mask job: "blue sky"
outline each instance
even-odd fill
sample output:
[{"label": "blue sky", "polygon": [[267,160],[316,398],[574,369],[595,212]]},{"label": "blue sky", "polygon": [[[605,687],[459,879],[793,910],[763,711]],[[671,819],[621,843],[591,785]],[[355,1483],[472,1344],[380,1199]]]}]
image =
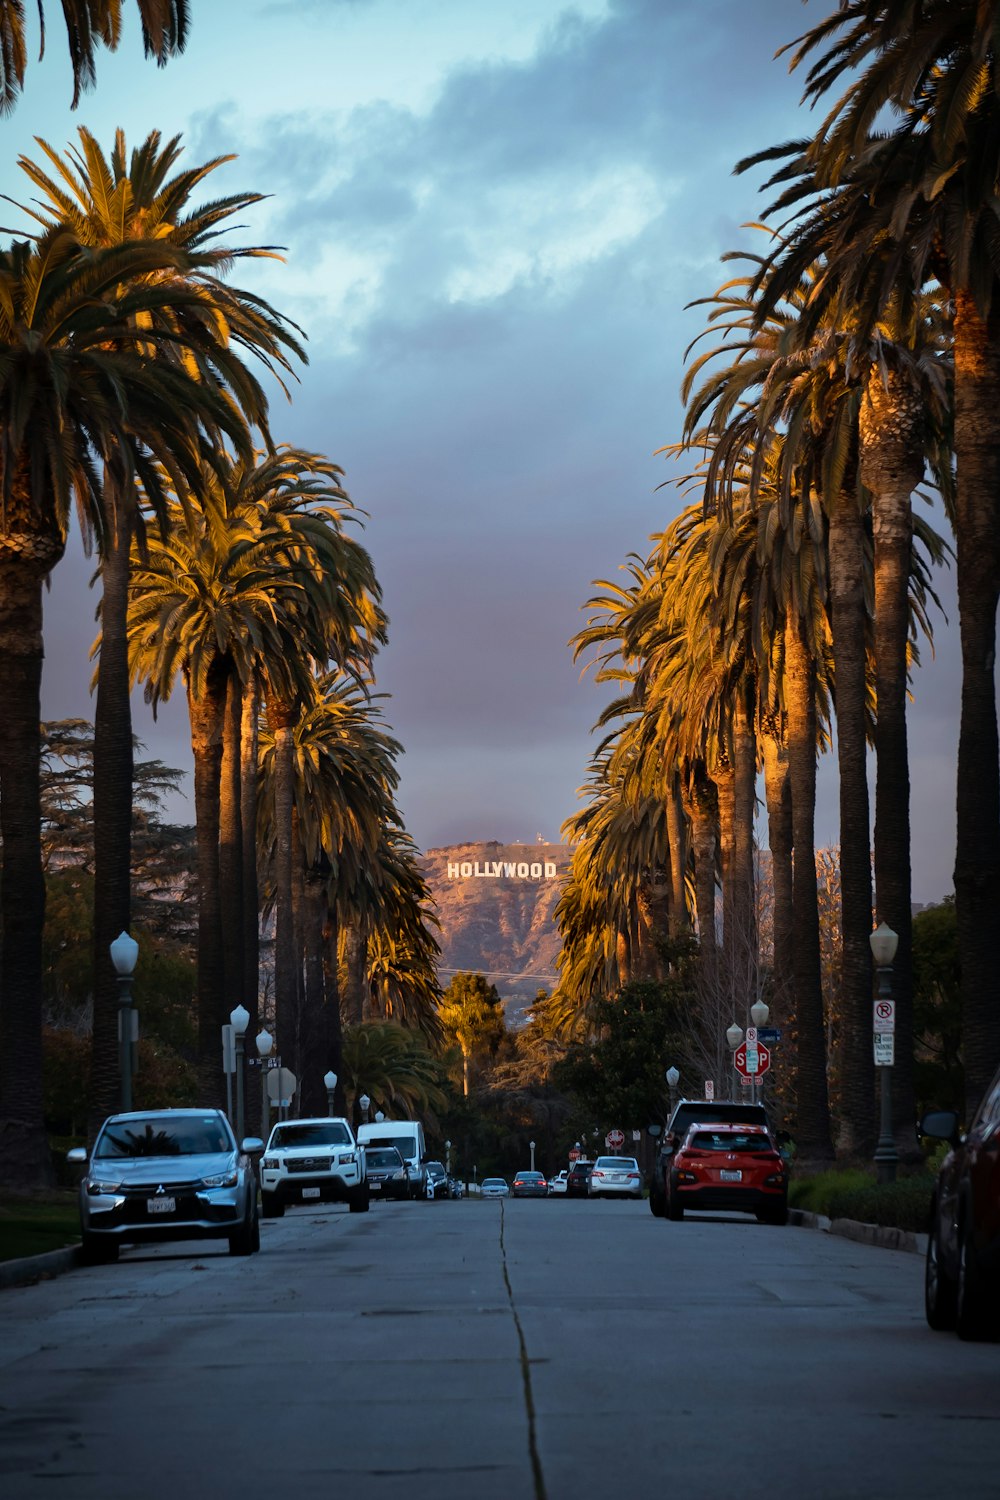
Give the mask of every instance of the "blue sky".
[{"label": "blue sky", "polygon": [[[219,193],[249,188],[270,195],[247,219],[243,240],[287,246],[286,259],[239,274],[307,330],[310,360],[290,407],[275,394],[274,436],[321,450],[343,465],[352,497],[371,514],[365,532],[384,589],[392,637],[378,669],[388,718],[405,747],[399,804],[422,848],[472,839],[556,838],[584,779],[600,697],[566,650],[595,577],[610,577],[679,507],[657,447],[678,437],[684,348],[703,323],[686,305],[724,280],[721,253],[749,242],[743,225],[762,210],[754,180],[731,175],[738,156],[809,130],[799,84],[773,52],[827,12],[833,0],[697,0],[287,0],[195,0],[188,51],[161,71],[144,61],[133,21],[118,54],[99,58],[97,87],[73,114],[66,47],[54,6],[45,61],[29,65],[25,97],[3,129],[0,192],[25,197],[16,160],[38,134],[62,149],[85,123],[109,149],[117,125],[137,144],[151,129],[182,134],[190,161],[234,152],[239,160],[214,174]],[[915,899],[934,900],[951,889],[959,677],[956,631],[943,623],[914,687],[911,733]],[[96,598],[87,589],[92,569],[75,540],[47,599],[45,714],[91,714],[86,653]],[[135,724],[151,755],[188,767],[186,712],[179,698],[154,723],[140,700]],[[837,842],[835,777],[822,768],[818,842]]]}]

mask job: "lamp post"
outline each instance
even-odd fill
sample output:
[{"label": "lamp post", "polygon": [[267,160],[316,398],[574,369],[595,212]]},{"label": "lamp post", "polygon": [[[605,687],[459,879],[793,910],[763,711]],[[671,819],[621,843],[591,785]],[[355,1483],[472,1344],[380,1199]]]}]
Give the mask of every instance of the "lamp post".
[{"label": "lamp post", "polygon": [[[734,1022],[726,1031],[726,1039],[732,1053],[734,1053],[740,1045],[743,1039],[743,1029]],[[734,1078],[736,1071],[734,1061],[732,1069]]]},{"label": "lamp post", "polygon": [[375,1112],[375,1123],[380,1124],[384,1121],[385,1117],[384,1113],[380,1110]]},{"label": "lamp post", "polygon": [[533,1173],[535,1169],[535,1156],[536,1142],[532,1139],[529,1143],[530,1153],[530,1169]]},{"label": "lamp post", "polygon": [[[892,1125],[891,1062],[880,1061],[876,1054],[876,1066],[880,1075],[880,1118],[879,1137],[874,1156],[877,1174],[877,1181],[880,1185],[895,1182],[898,1156]],[[878,976],[877,1002],[891,1002],[892,994],[891,973],[899,936],[883,921],[870,935],[869,941]],[[894,1034],[889,1032],[889,1054],[891,1058],[894,1044]]]},{"label": "lamp post", "polygon": [[676,1108],[677,1100],[677,1091],[680,1078],[679,1070],[675,1066],[671,1066],[666,1070],[665,1077],[669,1091],[671,1116]]},{"label": "lamp post", "polygon": [[242,1143],[245,1131],[244,1112],[244,1057],[245,1035],[250,1019],[249,1013],[243,1005],[237,1005],[230,1014],[230,1023],[232,1027],[235,1047],[236,1075],[236,1131],[238,1143]]},{"label": "lamp post", "polygon": [[138,943],[124,930],[110,946],[110,955],[116,972],[118,985],[118,1024],[121,1089],[121,1111],[126,1112],[132,1110],[132,1068],[133,1018],[137,1016],[132,1005],[131,983],[138,956]]},{"label": "lamp post", "polygon": [[446,1155],[446,1174],[450,1179],[451,1173],[451,1148],[452,1144],[450,1139],[445,1141]]},{"label": "lamp post", "polygon": [[261,1134],[266,1144],[268,1139],[270,1126],[269,1116],[270,1112],[267,1085],[268,1072],[267,1064],[273,1049],[274,1041],[272,1035],[263,1027],[254,1039],[260,1063],[261,1079]]},{"label": "lamp post", "polygon": [[325,1073],[323,1081],[327,1091],[328,1107],[328,1116],[333,1116],[334,1112],[334,1094],[339,1076],[331,1070]]},{"label": "lamp post", "polygon": [[371,1102],[370,1097],[363,1093],[358,1097],[358,1104],[361,1111],[361,1123],[365,1126],[368,1122],[368,1113]]}]

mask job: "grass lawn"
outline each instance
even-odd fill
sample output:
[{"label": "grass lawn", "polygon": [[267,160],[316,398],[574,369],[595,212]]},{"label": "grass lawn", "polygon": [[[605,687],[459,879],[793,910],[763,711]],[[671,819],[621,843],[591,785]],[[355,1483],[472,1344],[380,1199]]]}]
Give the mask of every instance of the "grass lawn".
[{"label": "grass lawn", "polygon": [[80,1243],[79,1215],[76,1194],[70,1190],[20,1197],[0,1196],[0,1262],[43,1253]]}]

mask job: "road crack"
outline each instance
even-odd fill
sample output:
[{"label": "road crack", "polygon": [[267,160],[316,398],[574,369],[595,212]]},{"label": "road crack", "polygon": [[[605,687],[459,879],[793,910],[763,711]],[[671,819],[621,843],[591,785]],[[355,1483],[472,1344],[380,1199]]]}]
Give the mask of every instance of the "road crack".
[{"label": "road crack", "polygon": [[505,1203],[500,1201],[500,1244],[503,1278],[518,1339],[521,1371],[528,1425],[528,1446],[534,1486],[534,1500],[548,1500],[537,1442],[536,1413],[531,1376],[531,1362],[528,1355],[524,1332],[514,1297],[509,1274],[505,1241]]}]

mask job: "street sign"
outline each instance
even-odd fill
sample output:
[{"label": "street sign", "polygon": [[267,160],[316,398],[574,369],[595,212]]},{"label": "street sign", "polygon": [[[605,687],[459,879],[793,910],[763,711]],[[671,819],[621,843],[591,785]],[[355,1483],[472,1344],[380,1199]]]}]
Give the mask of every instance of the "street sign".
[{"label": "street sign", "polygon": [[765,1045],[759,1044],[754,1048],[748,1048],[744,1042],[736,1051],[734,1055],[734,1064],[738,1072],[745,1077],[758,1077],[770,1069],[770,1051]]},{"label": "street sign", "polygon": [[714,1101],[714,1080],[706,1080],[704,1086],[704,1097],[706,1101]]},{"label": "street sign", "polygon": [[580,1157],[580,1152],[575,1149],[571,1149],[568,1154],[568,1158],[571,1163],[576,1162]]},{"label": "street sign", "polygon": [[236,1069],[235,1040],[232,1025],[227,1023],[221,1028],[222,1038],[223,1069],[225,1074],[234,1074]]},{"label": "street sign", "polygon": [[892,1034],[895,1030],[895,1002],[891,1000],[876,1000],[873,1005],[873,1029],[875,1033]]},{"label": "street sign", "polygon": [[756,1044],[758,1040],[758,1029],[752,1026],[747,1028],[745,1035],[745,1040],[749,1047]]},{"label": "street sign", "polygon": [[874,1062],[877,1067],[894,1066],[894,1034],[890,1032],[875,1032],[873,1036],[874,1050]]},{"label": "street sign", "polygon": [[753,1076],[740,1074],[740,1085],[746,1087],[752,1087],[755,1081]]},{"label": "street sign", "polygon": [[268,1074],[266,1086],[269,1100],[273,1104],[277,1104],[281,1107],[289,1106],[297,1088],[297,1078],[289,1068],[282,1067]]},{"label": "street sign", "polygon": [[616,1128],[609,1131],[605,1138],[605,1144],[608,1150],[618,1150],[624,1145],[625,1137],[623,1132]]},{"label": "street sign", "polygon": [[757,1041],[768,1044],[779,1043],[782,1039],[782,1031],[778,1028],[757,1028]]}]

